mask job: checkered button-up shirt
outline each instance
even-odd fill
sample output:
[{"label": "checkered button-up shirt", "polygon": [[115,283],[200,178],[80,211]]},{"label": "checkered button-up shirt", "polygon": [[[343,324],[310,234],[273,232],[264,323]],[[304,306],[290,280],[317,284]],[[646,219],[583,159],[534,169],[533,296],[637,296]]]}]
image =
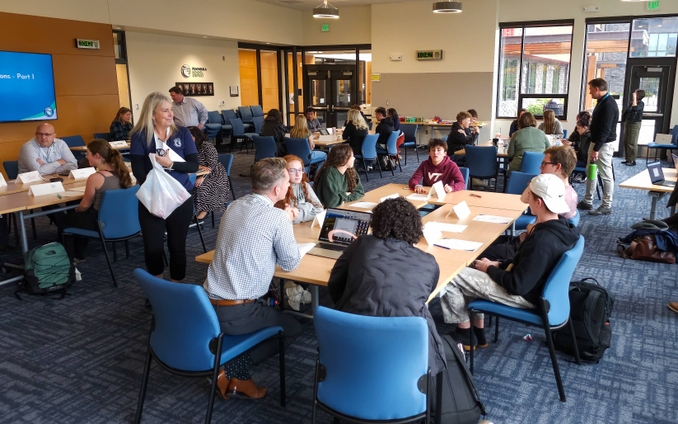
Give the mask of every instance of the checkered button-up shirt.
[{"label": "checkered button-up shirt", "polygon": [[206,279],[203,286],[210,297],[218,299],[237,300],[258,298],[266,294],[277,263],[285,271],[294,270],[299,264],[301,257],[298,246],[294,237],[292,224],[287,213],[280,209],[274,207],[273,203],[268,197],[257,194],[251,194],[234,201],[227,210],[221,220],[214,257],[209,267]]}]

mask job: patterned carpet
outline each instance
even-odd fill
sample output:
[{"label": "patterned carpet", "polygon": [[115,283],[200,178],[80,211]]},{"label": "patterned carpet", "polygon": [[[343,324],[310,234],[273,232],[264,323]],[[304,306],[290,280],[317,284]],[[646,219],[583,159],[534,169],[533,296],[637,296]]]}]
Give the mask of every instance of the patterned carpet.
[{"label": "patterned carpet", "polygon": [[[613,344],[600,364],[575,366],[565,355],[558,354],[568,402],[560,403],[543,335],[539,330],[502,320],[499,342],[477,354],[475,380],[491,420],[497,423],[674,423],[677,406],[678,354],[676,347],[678,316],[666,308],[667,301],[678,300],[676,266],[624,260],[616,254],[616,238],[628,234],[630,225],[648,215],[650,200],[645,192],[617,188],[611,216],[598,217],[583,216],[579,226],[588,243],[574,278],[595,277],[617,297],[612,320]],[[122,258],[115,264],[120,287],[114,290],[99,244],[91,243],[87,261],[78,266],[84,279],[73,286],[64,300],[31,296],[16,300],[13,285],[0,286],[0,423],[128,423],[133,418],[152,312],[144,307],[144,297],[132,277],[132,269],[143,266],[143,250],[140,238],[131,242],[131,259]],[[217,400],[214,411],[214,422],[247,423],[310,423],[316,341],[311,321],[303,320],[304,332],[287,351],[287,409],[280,408],[276,357],[254,369],[254,379],[270,389],[263,401]],[[187,423],[203,421],[209,385],[205,379],[189,379],[173,376],[154,366],[151,371],[143,423]],[[254,156],[237,152],[232,174],[236,192],[239,196],[249,191],[249,179],[237,175],[248,170]],[[405,183],[417,165],[411,153],[405,172],[386,173],[381,180],[375,172],[365,184],[366,191],[388,182]],[[57,230],[44,219],[38,219],[39,241],[30,240],[32,246],[54,239]],[[200,283],[205,278],[207,266],[188,260],[188,282]],[[203,251],[195,228],[189,232],[188,252],[189,259]],[[617,181],[623,181],[644,167],[626,168],[615,159]],[[207,218],[204,231],[208,249],[214,248],[219,218],[214,229]],[[431,311],[441,321],[439,302],[432,302]],[[319,423],[332,423],[331,417],[319,412]],[[665,199],[660,202],[660,216],[666,216]],[[3,261],[18,261],[17,254],[2,257]],[[575,185],[582,196],[584,184]],[[530,332],[533,341],[522,340]],[[443,323],[440,332],[450,331]]]}]

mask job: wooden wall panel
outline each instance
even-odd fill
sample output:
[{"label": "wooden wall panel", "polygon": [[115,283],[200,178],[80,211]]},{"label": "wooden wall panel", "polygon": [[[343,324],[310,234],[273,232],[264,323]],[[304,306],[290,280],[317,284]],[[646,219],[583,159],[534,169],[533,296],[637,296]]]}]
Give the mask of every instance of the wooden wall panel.
[{"label": "wooden wall panel", "polygon": [[[112,33],[111,25],[6,13],[0,13],[0,50],[23,52],[47,53],[53,55],[53,60],[58,119],[50,122],[55,127],[57,135],[82,135],[86,141],[91,140],[94,132],[107,131],[112,120],[119,106]],[[0,123],[0,161],[17,160],[19,150],[22,144],[34,136],[35,129],[39,122],[20,122],[18,123]],[[97,50],[75,49],[75,38],[99,40],[101,49]]]}]

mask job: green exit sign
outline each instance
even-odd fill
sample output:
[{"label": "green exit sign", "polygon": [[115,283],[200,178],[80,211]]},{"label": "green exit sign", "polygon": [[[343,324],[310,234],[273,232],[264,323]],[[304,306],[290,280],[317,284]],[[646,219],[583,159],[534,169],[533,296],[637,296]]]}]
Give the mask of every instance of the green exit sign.
[{"label": "green exit sign", "polygon": [[419,60],[442,60],[442,55],[443,51],[441,50],[420,50],[416,51],[416,59]]},{"label": "green exit sign", "polygon": [[99,40],[98,40],[76,39],[76,48],[83,49],[100,49],[100,44]]},{"label": "green exit sign", "polygon": [[329,24],[325,23],[326,24],[322,24],[321,28],[322,32],[328,32],[330,31],[330,27]]},{"label": "green exit sign", "polygon": [[646,9],[649,11],[654,11],[659,10],[660,6],[660,2],[659,0],[656,0],[652,1],[647,1],[646,5]]}]

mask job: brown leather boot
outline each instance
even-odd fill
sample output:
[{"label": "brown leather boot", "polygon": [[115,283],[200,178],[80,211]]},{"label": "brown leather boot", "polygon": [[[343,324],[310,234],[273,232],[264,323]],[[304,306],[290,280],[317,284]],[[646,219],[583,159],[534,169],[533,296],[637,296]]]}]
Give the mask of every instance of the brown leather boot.
[{"label": "brown leather boot", "polygon": [[227,377],[224,371],[225,370],[220,370],[217,379],[217,386],[220,394],[224,400],[227,400],[228,398],[227,394],[228,388],[230,381]]},{"label": "brown leather boot", "polygon": [[232,378],[229,383],[227,392],[229,396],[240,398],[245,398],[258,399],[262,398],[266,395],[267,389],[262,386],[257,386],[252,379],[244,380],[240,380],[236,378]]}]

